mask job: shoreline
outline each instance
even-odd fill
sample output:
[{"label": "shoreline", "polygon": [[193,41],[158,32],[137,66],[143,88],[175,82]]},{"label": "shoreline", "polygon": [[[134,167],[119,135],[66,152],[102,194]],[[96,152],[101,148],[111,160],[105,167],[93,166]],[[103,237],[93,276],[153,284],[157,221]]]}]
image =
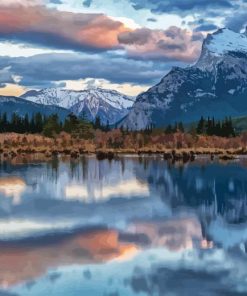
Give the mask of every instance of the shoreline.
[{"label": "shoreline", "polygon": [[166,160],[170,160],[175,162],[180,161],[186,162],[190,161],[194,161],[197,157],[204,156],[208,156],[211,161],[217,158],[221,160],[232,160],[236,159],[240,157],[247,157],[247,150],[243,149],[212,149],[198,148],[196,149],[173,149],[153,150],[147,149],[142,150],[126,149],[106,149],[84,150],[73,150],[68,149],[62,150],[50,150],[28,149],[20,149],[16,150],[12,149],[8,150],[0,150],[0,159],[2,160],[13,159],[23,157],[37,157],[39,156],[46,159],[50,159],[54,157],[66,157],[72,159],[76,159],[85,156],[95,156],[99,160],[109,159],[110,160],[126,155],[143,157],[142,156],[159,156]]},{"label": "shoreline", "polygon": [[[233,159],[241,155],[247,155],[247,138],[235,138],[199,137],[195,142],[187,141],[188,136],[191,141],[191,136],[184,134],[175,134],[170,136],[170,138],[157,137],[146,142],[139,141],[138,133],[135,138],[133,133],[130,138],[122,138],[120,131],[115,137],[116,141],[106,141],[105,137],[110,135],[103,133],[99,133],[94,139],[88,140],[73,137],[69,134],[63,133],[54,138],[49,138],[39,134],[22,134],[10,133],[0,134],[0,155],[1,159],[12,159],[22,157],[29,157],[35,155],[39,155],[47,159],[59,155],[76,159],[77,158],[84,155],[96,155],[98,159],[111,159],[123,155],[161,155],[164,159],[169,160],[177,161],[181,160],[185,161],[193,160],[196,156],[203,155],[210,155],[211,160],[216,157],[224,159]],[[107,143],[112,143],[108,147]]]}]

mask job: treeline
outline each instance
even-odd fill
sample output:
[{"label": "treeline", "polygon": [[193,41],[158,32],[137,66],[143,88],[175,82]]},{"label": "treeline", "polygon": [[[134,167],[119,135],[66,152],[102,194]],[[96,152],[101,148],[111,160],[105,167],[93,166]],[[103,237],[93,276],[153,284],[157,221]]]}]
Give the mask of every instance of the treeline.
[{"label": "treeline", "polygon": [[185,128],[182,122],[176,123],[173,125],[169,125],[164,129],[165,134],[173,134],[179,132],[184,133],[186,129],[188,133],[190,133],[200,135],[218,136],[223,137],[234,137],[237,135],[236,134],[231,117],[228,117],[221,121],[219,120],[215,121],[214,117],[205,119],[206,118],[202,117],[201,118],[197,123],[193,125],[189,128]]},{"label": "treeline", "polygon": [[94,122],[92,122],[92,123],[95,130],[97,130],[98,129],[106,132],[111,130],[111,128],[108,120],[106,124],[106,125],[102,123],[100,117],[98,116],[97,115]]},{"label": "treeline", "polygon": [[50,137],[63,131],[67,132],[76,136],[87,139],[88,138],[92,138],[94,134],[93,133],[94,125],[85,119],[78,119],[75,115],[71,114],[62,122],[59,118],[57,114],[54,114],[49,116],[45,116],[40,113],[37,113],[31,116],[31,117],[27,114],[23,117],[15,113],[11,114],[11,118],[8,118],[7,113],[2,113],[4,114],[0,114],[0,133],[13,132],[22,134],[23,133],[38,134],[43,133],[45,136]]},{"label": "treeline", "polygon": [[171,124],[167,126],[166,130],[165,128],[165,133],[168,134],[176,133],[177,132],[182,132],[182,134],[185,130],[182,122],[178,122],[180,123],[174,123],[176,124],[172,125]]},{"label": "treeline", "polygon": [[196,132],[200,135],[207,135],[211,136],[213,135],[223,137],[232,137],[236,136],[235,130],[233,125],[232,120],[229,116],[222,121],[217,121],[213,118],[204,119],[202,116],[197,125]]},{"label": "treeline", "polygon": [[[97,116],[94,122],[90,122],[85,118],[87,117],[79,118],[70,113],[64,121],[60,120],[57,114],[54,114],[49,116],[45,116],[38,112],[30,117],[27,113],[23,118],[14,112],[9,118],[6,113],[0,114],[0,115],[0,133],[14,132],[22,134],[24,133],[37,134],[42,134],[48,137],[51,137],[63,131],[80,138],[87,139],[91,139],[95,136],[94,130],[100,130],[104,132],[109,132],[111,128],[108,121],[107,125],[102,124],[100,118]],[[226,137],[235,137],[236,135],[231,118],[226,118],[221,121],[217,121],[213,118],[207,118],[201,117],[198,123],[194,126],[193,131],[189,129],[188,133],[195,133],[199,135],[204,135]],[[179,132],[184,133],[186,129],[181,121],[173,125],[169,125],[164,129],[156,129],[153,125],[140,132],[146,135],[150,135],[159,133],[172,134]],[[133,132],[120,128],[121,132],[125,134],[132,133]]]},{"label": "treeline", "polygon": [[18,115],[19,114],[13,113],[10,118],[8,118],[7,113],[2,113],[4,114],[0,114],[0,133],[10,132],[23,133],[40,133],[42,132],[45,125],[48,120],[48,118],[39,113],[36,114],[31,117],[27,114],[23,117]]}]

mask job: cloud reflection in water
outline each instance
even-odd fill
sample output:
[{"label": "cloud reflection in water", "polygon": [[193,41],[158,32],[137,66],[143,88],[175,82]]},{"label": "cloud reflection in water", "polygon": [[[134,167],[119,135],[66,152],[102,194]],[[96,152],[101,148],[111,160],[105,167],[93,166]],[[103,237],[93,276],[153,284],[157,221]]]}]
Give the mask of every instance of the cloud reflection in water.
[{"label": "cloud reflection in water", "polygon": [[[4,267],[0,273],[2,286],[6,291],[24,296],[43,296],[48,290],[50,296],[72,296],[85,295],[100,296],[119,295],[123,296],[150,295],[155,291],[157,295],[207,295],[246,295],[246,233],[245,229],[247,218],[246,194],[247,182],[246,167],[240,163],[225,164],[196,162],[182,167],[170,166],[159,158],[122,157],[118,160],[98,162],[95,158],[86,158],[68,163],[58,160],[35,167],[27,166],[12,168],[12,175],[21,175],[25,184],[36,184],[19,191],[21,198],[19,204],[11,204],[7,212],[4,203],[7,198],[1,199],[0,210],[0,266]],[[0,173],[7,174],[2,167]],[[2,186],[8,188],[7,182]]]},{"label": "cloud reflection in water", "polygon": [[67,199],[72,200],[78,200],[86,202],[98,201],[98,202],[107,200],[114,197],[127,197],[132,198],[136,196],[140,196],[145,197],[149,196],[149,189],[147,184],[143,183],[143,184],[138,181],[134,179],[132,180],[128,180],[112,185],[103,186],[103,187],[98,189],[96,185],[93,191],[89,192],[85,186],[75,185],[70,185],[66,186],[65,191],[65,195]]},{"label": "cloud reflection in water", "polygon": [[26,183],[25,182],[22,178],[18,177],[7,177],[3,178],[0,178],[0,193],[4,195],[5,197],[9,197],[12,198],[14,206],[15,205],[17,205],[21,203],[21,194],[25,191],[26,187]]}]

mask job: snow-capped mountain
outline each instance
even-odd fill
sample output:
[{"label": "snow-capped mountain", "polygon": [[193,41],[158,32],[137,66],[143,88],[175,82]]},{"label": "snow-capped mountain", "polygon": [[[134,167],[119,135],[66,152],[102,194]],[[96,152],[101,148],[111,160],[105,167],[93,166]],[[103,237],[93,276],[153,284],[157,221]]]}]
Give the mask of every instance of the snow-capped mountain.
[{"label": "snow-capped mountain", "polygon": [[39,91],[33,90],[29,91],[20,97],[24,99],[37,103],[45,105],[53,105],[62,107],[68,109],[73,105],[78,102],[79,102],[79,99],[80,93],[75,91],[66,90],[58,88],[46,88],[48,89],[43,89]]},{"label": "snow-capped mountain", "polygon": [[134,102],[134,98],[125,95],[118,92],[114,90],[110,90],[95,88],[79,91],[68,90],[56,88],[49,89],[45,89],[38,91],[30,91],[23,95],[22,98],[34,102],[42,104],[47,105],[59,106],[70,110],[78,116],[86,116],[89,120],[94,120],[97,115],[101,118],[102,123],[106,124],[108,121],[111,125],[115,123],[127,115]]},{"label": "snow-capped mountain", "polygon": [[88,89],[90,90],[81,91],[81,96],[79,102],[72,106],[70,110],[78,116],[84,116],[90,120],[95,120],[96,116],[100,117],[102,123],[106,125],[108,121],[110,124],[114,124],[120,120],[127,115],[134,102],[133,98],[122,94],[118,92],[113,90],[97,89]]},{"label": "snow-capped mountain", "polygon": [[66,109],[56,106],[49,106],[43,105],[28,101],[24,99],[12,96],[0,96],[0,110],[1,114],[6,113],[9,119],[12,115],[14,113],[24,117],[27,113],[30,117],[33,115],[39,112],[43,115],[49,116],[50,115],[54,114],[58,114],[60,120],[64,120],[68,115],[70,112]]},{"label": "snow-capped mountain", "polygon": [[122,121],[120,125],[133,129],[143,129],[152,123],[156,126],[163,126],[176,121],[191,122],[199,120],[201,116],[213,116],[219,119],[228,116],[239,116],[247,114],[247,33],[236,33],[228,29],[221,29],[216,32],[207,36],[203,43],[201,55],[198,61],[193,65],[186,68],[175,67],[156,85],[137,97],[136,101],[127,117]]}]

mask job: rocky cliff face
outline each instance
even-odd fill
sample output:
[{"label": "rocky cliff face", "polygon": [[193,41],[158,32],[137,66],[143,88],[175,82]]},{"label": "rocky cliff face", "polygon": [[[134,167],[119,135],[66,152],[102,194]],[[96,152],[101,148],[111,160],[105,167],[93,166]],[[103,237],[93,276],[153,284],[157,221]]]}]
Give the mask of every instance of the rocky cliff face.
[{"label": "rocky cliff face", "polygon": [[163,126],[176,121],[189,122],[197,121],[202,116],[213,116],[220,119],[226,116],[239,116],[247,114],[247,34],[236,33],[228,29],[220,29],[216,33],[208,35],[203,43],[201,55],[198,61],[193,65],[186,68],[181,68],[175,67],[156,85],[137,97],[136,101],[132,109],[128,115],[121,123],[121,125],[130,129],[137,130],[143,129],[152,124],[156,126]]}]

